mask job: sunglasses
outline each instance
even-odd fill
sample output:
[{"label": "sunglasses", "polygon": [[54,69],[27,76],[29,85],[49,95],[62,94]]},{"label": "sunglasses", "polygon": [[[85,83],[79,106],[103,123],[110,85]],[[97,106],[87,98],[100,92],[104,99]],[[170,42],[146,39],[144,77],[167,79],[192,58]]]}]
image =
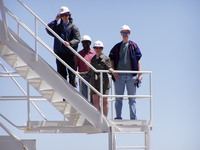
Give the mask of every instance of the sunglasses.
[{"label": "sunglasses", "polygon": [[94,47],[94,49],[103,49],[103,47]]},{"label": "sunglasses", "polygon": [[60,17],[64,17],[65,16],[66,17],[70,15],[68,14],[61,14]]},{"label": "sunglasses", "polygon": [[131,32],[121,32],[121,34],[129,34]]},{"label": "sunglasses", "polygon": [[83,41],[81,42],[83,43],[91,43],[91,41],[87,40]]}]

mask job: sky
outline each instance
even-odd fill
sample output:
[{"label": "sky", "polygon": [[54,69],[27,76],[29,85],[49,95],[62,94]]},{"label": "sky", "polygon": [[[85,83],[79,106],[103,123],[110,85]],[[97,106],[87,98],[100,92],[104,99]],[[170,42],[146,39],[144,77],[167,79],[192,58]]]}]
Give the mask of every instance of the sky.
[{"label": "sky", "polygon": [[[141,61],[143,71],[153,71],[153,129],[151,132],[151,150],[200,150],[199,138],[200,132],[200,121],[198,117],[200,113],[199,88],[200,90],[200,69],[198,61],[200,57],[200,28],[200,8],[200,1],[196,0],[122,0],[100,0],[86,0],[82,1],[68,0],[44,0],[40,1],[36,0],[22,0],[25,4],[43,20],[46,24],[55,19],[56,14],[58,13],[61,6],[67,6],[70,10],[75,23],[78,27],[82,36],[86,34],[91,36],[93,42],[100,39],[104,44],[104,52],[107,56],[111,49],[117,42],[121,41],[121,37],[119,33],[122,25],[127,24],[131,29],[131,34],[130,39],[137,43],[143,55]],[[0,117],[0,121],[5,123],[19,138],[25,138],[36,139],[37,143],[37,150],[42,150],[46,149],[51,150],[55,149],[62,150],[78,150],[82,149],[93,150],[108,150],[108,134],[96,134],[92,135],[80,134],[25,134],[9,125]],[[4,114],[16,123],[22,125],[26,119],[22,117],[17,118],[16,114],[23,116],[25,111],[19,108],[19,103],[14,102],[0,102],[0,113]],[[5,5],[24,22],[31,28],[33,28],[33,23],[34,19],[14,0],[7,0]],[[9,79],[0,79],[0,96],[5,94],[14,95],[19,91],[11,84]],[[52,49],[53,43],[53,38],[46,33],[43,26],[39,26],[39,35]],[[40,53],[51,66],[55,69],[55,60],[44,52],[41,47]],[[129,135],[119,138],[119,143],[136,140]],[[10,27],[16,30],[16,24],[10,20]],[[78,51],[83,48],[80,43]],[[34,41],[28,40],[32,46]],[[141,110],[139,106],[138,111],[146,111],[145,109]],[[53,116],[49,115],[50,117],[57,117],[58,113]],[[29,39],[27,34],[23,36]],[[145,81],[141,85],[145,87]],[[124,110],[129,107],[124,106]],[[48,114],[50,110],[46,110]],[[3,61],[0,57],[2,63]]]}]

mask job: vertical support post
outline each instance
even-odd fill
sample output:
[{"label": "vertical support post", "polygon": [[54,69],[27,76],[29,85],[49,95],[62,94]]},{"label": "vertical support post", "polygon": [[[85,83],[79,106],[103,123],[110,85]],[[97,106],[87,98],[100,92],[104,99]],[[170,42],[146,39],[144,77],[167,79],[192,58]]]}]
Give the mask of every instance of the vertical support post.
[{"label": "vertical support post", "polygon": [[151,72],[149,76],[150,86],[150,122],[149,123],[151,127],[152,125],[152,76]]},{"label": "vertical support post", "polygon": [[111,100],[111,119],[114,119],[114,103],[112,99]]},{"label": "vertical support post", "polygon": [[[114,105],[113,96],[111,96],[111,119],[114,119]],[[109,92],[110,90],[110,95],[113,95],[114,91],[113,93],[113,82],[111,78],[109,78],[110,88]]]},{"label": "vertical support post", "polygon": [[88,94],[87,92],[88,96],[88,101],[91,102],[91,90],[89,86],[87,86],[88,90]]},{"label": "vertical support post", "polygon": [[145,130],[145,150],[150,150],[150,132],[149,128],[146,132]]},{"label": "vertical support post", "polygon": [[29,83],[27,83],[27,114],[28,126],[29,128],[30,116],[30,92]]},{"label": "vertical support post", "polygon": [[8,26],[7,21],[6,14],[6,10],[4,6],[3,0],[0,0],[0,9],[3,22],[3,26],[4,30],[3,31],[1,30],[2,35],[1,33],[1,35],[4,41],[9,41],[8,34],[8,29],[7,24]]},{"label": "vertical support post", "polygon": [[103,95],[102,97],[103,93],[103,74],[104,73],[100,72],[100,91],[101,95],[100,98],[100,102],[101,116],[101,121],[102,123],[103,113]]},{"label": "vertical support post", "polygon": [[116,150],[116,138],[114,129],[111,125],[109,128],[109,134],[108,132],[109,136],[109,150]]},{"label": "vertical support post", "polygon": [[35,56],[35,60],[38,61],[38,48],[37,39],[38,33],[36,32],[38,32],[37,19],[35,16],[35,51],[36,55]]}]

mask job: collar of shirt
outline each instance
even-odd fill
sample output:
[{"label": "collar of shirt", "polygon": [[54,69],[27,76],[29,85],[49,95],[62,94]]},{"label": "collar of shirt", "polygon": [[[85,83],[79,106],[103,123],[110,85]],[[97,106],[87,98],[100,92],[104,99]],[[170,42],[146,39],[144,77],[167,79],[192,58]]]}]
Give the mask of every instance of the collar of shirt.
[{"label": "collar of shirt", "polygon": [[69,23],[69,21],[65,23],[62,23],[63,27],[67,26]]},{"label": "collar of shirt", "polygon": [[78,53],[82,55],[87,54],[95,54],[95,51],[91,49],[86,53],[84,49]]}]

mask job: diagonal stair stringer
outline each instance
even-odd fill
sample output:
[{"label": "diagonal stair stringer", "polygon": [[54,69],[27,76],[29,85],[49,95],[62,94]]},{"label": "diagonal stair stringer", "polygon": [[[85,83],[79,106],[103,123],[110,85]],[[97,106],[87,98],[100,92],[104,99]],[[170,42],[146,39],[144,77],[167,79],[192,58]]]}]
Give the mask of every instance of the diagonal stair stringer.
[{"label": "diagonal stair stringer", "polygon": [[[3,42],[1,38],[1,44],[0,48],[1,52],[1,57],[5,60],[21,75],[40,93],[50,102],[71,122],[70,126],[84,126],[84,124],[89,124],[95,127],[96,131],[92,132],[108,132],[108,127],[109,125],[106,117],[102,116],[97,109],[92,106],[91,104],[86,101],[82,95],[67,82],[48,64],[39,56],[37,62],[35,59],[35,53],[20,37],[10,30],[8,36],[9,40]],[[67,101],[63,103],[63,98]]]}]

